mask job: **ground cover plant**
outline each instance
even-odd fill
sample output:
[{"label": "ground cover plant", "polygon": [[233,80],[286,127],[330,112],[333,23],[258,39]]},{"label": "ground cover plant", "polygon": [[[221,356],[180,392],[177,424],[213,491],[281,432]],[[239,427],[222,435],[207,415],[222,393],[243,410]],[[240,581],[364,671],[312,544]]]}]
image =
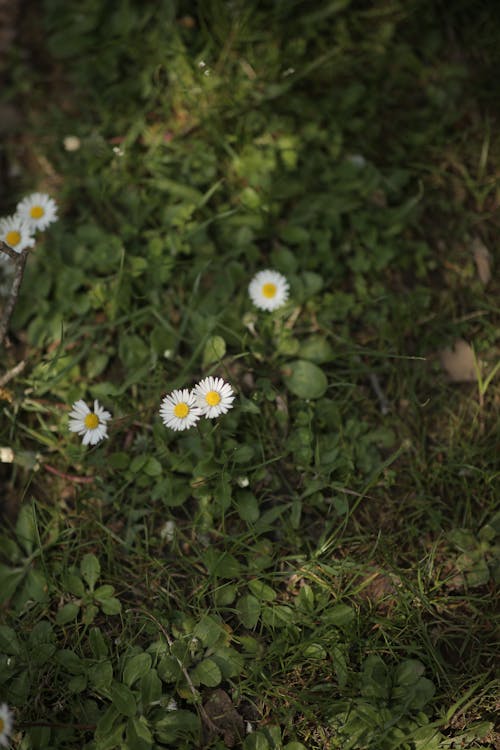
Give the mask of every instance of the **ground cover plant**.
[{"label": "ground cover plant", "polygon": [[[499,13],[491,4],[445,8],[436,2],[251,2],[157,3],[44,0],[19,30],[1,105],[15,113],[6,133],[1,217],[12,216],[25,197],[41,192],[57,203],[57,217],[26,250],[26,266],[1,356],[0,741],[27,750],[43,748],[129,749],[190,748],[402,750],[497,747],[496,601],[500,540],[498,456],[498,285],[493,257],[499,221],[498,110],[491,94],[491,71],[498,61]],[[15,259],[3,253],[0,269],[5,314]]]}]

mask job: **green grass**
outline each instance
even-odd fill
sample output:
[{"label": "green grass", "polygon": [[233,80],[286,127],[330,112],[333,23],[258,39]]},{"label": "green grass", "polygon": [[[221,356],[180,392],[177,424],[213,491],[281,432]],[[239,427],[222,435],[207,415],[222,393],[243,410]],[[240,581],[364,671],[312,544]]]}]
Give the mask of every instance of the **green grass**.
[{"label": "green grass", "polygon": [[[471,250],[475,237],[493,251],[498,225],[498,113],[488,95],[489,70],[498,53],[490,30],[481,53],[474,44],[474,29],[493,29],[495,13],[487,3],[473,18],[465,3],[443,13],[435,3],[202,3],[196,15],[190,4],[70,2],[45,0],[36,28],[26,28],[23,52],[15,51],[6,95],[24,114],[22,139],[13,133],[4,149],[12,171],[3,216],[28,192],[42,188],[58,200],[61,216],[31,253],[1,364],[7,372],[23,359],[26,367],[1,391],[0,444],[13,448],[15,461],[0,465],[4,522],[0,545],[0,699],[13,709],[15,745],[25,750],[84,747],[88,750],[186,748],[406,750],[495,747],[496,643],[495,588],[499,577],[498,376],[487,379],[498,363],[498,278],[480,282]],[[163,395],[214,372],[231,383],[238,397],[229,414],[181,434],[166,430],[157,414]],[[114,414],[108,440],[89,450],[66,428],[69,406],[77,399],[97,399]],[[268,266],[286,275],[292,291],[287,305],[270,315],[253,309],[246,290],[254,273]],[[451,383],[439,364],[438,352],[461,337],[474,345],[482,383]],[[67,136],[79,137],[78,150],[65,150]]]}]

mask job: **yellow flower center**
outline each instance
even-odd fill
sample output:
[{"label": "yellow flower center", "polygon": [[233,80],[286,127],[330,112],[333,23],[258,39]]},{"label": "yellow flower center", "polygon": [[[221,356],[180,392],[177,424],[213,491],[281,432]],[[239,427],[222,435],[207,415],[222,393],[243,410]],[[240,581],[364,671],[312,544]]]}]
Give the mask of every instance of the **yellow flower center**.
[{"label": "yellow flower center", "polygon": [[4,730],[5,724],[4,720],[0,717],[0,736],[1,736]]},{"label": "yellow flower center", "polygon": [[213,391],[206,392],[208,393],[204,396],[206,401],[209,406],[215,406],[219,404],[221,400],[221,396],[218,392],[211,390]]},{"label": "yellow flower center", "polygon": [[35,219],[39,219],[43,216],[45,212],[42,206],[36,205],[32,206],[30,210],[30,214],[31,218]]},{"label": "yellow flower center", "polygon": [[188,405],[184,402],[180,402],[174,406],[174,415],[178,418],[182,419],[186,418],[189,413],[190,409]]},{"label": "yellow flower center", "polygon": [[271,298],[275,297],[277,291],[277,287],[274,283],[270,282],[266,283],[262,286],[262,294],[267,298]]},{"label": "yellow flower center", "polygon": [[87,428],[92,430],[97,428],[99,424],[99,420],[98,416],[94,413],[90,413],[85,416],[84,423]]},{"label": "yellow flower center", "polygon": [[10,230],[6,235],[5,239],[6,243],[12,247],[15,247],[21,240],[21,235],[18,231],[14,230]]}]

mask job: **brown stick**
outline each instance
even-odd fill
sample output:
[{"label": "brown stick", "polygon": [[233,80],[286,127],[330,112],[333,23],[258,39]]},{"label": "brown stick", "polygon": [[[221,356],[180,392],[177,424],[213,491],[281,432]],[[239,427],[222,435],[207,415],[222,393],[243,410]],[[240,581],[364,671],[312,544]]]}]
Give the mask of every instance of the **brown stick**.
[{"label": "brown stick", "polygon": [[0,323],[0,344],[3,343],[11,317],[13,311],[19,294],[19,290],[22,282],[25,266],[28,254],[28,250],[22,250],[18,253],[10,248],[6,243],[0,241],[0,251],[9,256],[15,263],[15,273],[9,297],[6,303]]},{"label": "brown stick", "polygon": [[48,472],[53,474],[64,479],[77,483],[92,483],[95,481],[93,477],[81,477],[74,475],[67,474],[46,463],[41,464]]}]

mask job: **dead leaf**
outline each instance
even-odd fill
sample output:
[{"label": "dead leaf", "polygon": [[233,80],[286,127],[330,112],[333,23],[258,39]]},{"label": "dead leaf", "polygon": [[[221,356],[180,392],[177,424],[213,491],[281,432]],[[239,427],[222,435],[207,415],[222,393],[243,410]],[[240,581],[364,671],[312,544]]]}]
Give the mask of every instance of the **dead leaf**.
[{"label": "dead leaf", "polygon": [[467,342],[462,339],[458,339],[451,348],[443,349],[439,354],[440,361],[443,368],[453,382],[473,382],[477,381],[477,375],[475,365],[475,356],[472,348]]},{"label": "dead leaf", "polygon": [[209,698],[204,705],[204,709],[212,724],[214,729],[222,736],[226,747],[231,748],[240,743],[244,737],[244,722],[242,717],[236,709],[229,695],[223,689],[217,689],[211,693]]},{"label": "dead leaf", "polygon": [[472,242],[471,247],[479,278],[483,285],[487,285],[491,278],[491,254],[483,243],[479,238],[475,238]]}]

